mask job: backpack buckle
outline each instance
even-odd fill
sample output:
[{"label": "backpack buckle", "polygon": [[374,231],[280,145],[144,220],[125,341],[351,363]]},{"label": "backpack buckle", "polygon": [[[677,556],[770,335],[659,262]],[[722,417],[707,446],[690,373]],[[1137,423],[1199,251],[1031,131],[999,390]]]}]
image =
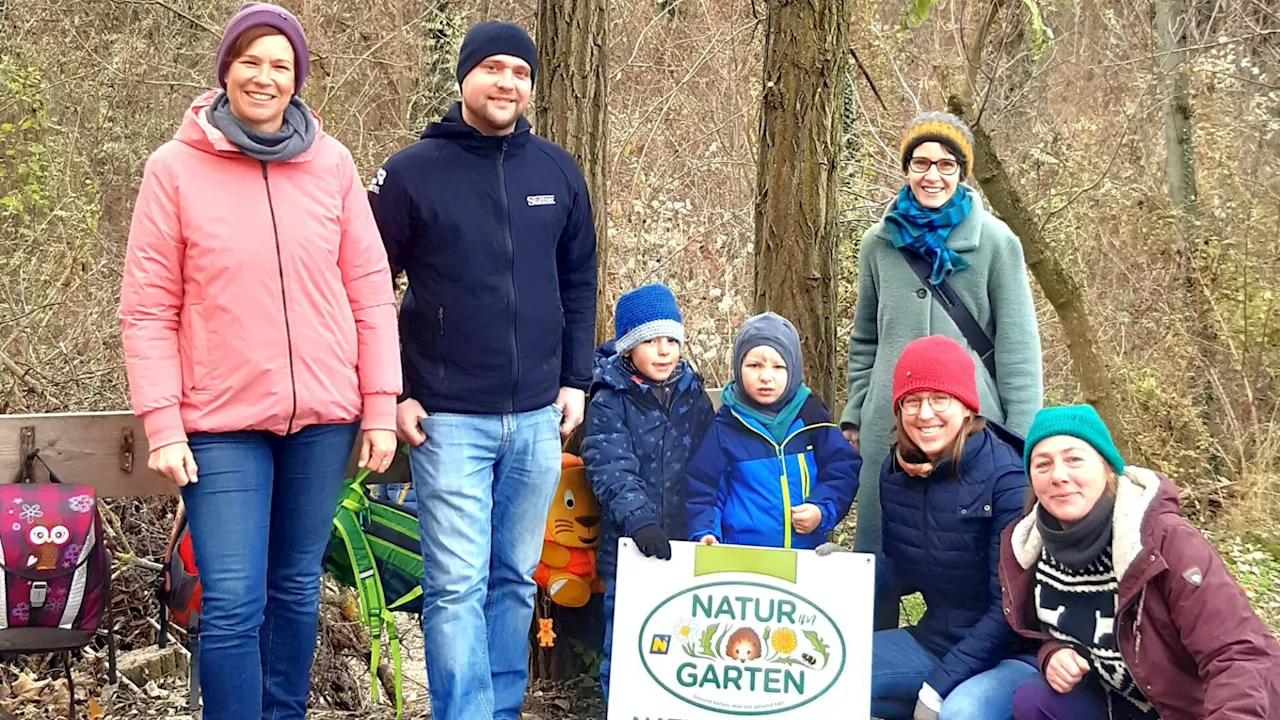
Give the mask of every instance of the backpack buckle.
[{"label": "backpack buckle", "polygon": [[30,596],[30,607],[34,609],[43,607],[47,598],[47,583],[44,581],[34,581],[31,587]]}]

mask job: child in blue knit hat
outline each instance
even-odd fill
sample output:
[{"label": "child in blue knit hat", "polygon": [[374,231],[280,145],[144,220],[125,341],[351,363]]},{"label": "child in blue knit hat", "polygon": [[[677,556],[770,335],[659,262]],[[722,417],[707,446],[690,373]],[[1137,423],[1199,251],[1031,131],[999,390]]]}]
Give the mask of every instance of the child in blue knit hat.
[{"label": "child in blue knit hat", "polygon": [[628,292],[618,300],[615,310],[615,338],[597,350],[598,359],[582,450],[587,475],[602,509],[603,524],[597,558],[597,572],[606,584],[605,601],[606,630],[600,680],[607,699],[608,692],[618,537],[629,536],[644,555],[665,560],[671,557],[670,537],[678,537],[684,527],[684,467],[715,415],[701,376],[680,356],[684,340],[682,319],[672,292],[663,285],[652,283]]}]

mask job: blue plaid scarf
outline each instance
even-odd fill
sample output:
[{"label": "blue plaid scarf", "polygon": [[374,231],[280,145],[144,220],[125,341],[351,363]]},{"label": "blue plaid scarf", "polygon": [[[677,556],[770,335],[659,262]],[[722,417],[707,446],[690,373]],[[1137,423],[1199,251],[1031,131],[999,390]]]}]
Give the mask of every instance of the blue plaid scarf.
[{"label": "blue plaid scarf", "polygon": [[943,207],[936,209],[926,208],[919,204],[908,186],[903,186],[884,222],[895,230],[890,237],[895,248],[906,247],[931,261],[933,265],[930,281],[935,286],[940,284],[950,275],[969,267],[968,263],[947,245],[947,239],[952,230],[966,218],[970,212],[972,200],[969,190],[961,184]]}]

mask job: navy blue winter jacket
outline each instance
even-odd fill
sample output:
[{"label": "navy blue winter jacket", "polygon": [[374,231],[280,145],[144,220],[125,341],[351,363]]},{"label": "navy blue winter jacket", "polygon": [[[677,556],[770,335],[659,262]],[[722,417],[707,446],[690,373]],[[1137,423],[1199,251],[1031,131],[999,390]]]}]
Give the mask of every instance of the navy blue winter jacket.
[{"label": "navy blue winter jacket", "polygon": [[[722,406],[687,470],[689,516],[684,536],[695,541],[709,534],[726,543],[772,547],[812,549],[826,541],[826,536],[847,513],[857,492],[861,459],[832,421],[824,402],[813,394],[803,404],[784,441],[780,446],[754,420],[734,412],[728,405]],[[813,532],[803,535],[795,533],[790,518],[790,508],[807,502],[817,505],[822,511],[821,523]]]},{"label": "navy blue winter jacket", "polygon": [[557,145],[531,133],[529,123],[521,117],[512,135],[487,137],[464,123],[457,103],[441,121],[427,126],[418,141],[390,157],[369,186],[369,198],[394,275],[407,270],[409,283],[400,314],[405,396],[417,399],[428,412],[500,413],[529,411],[553,403],[561,385],[585,390],[590,385],[596,290],[596,244],[591,208],[584,180],[572,157]]},{"label": "navy blue winter jacket", "polygon": [[892,451],[880,473],[880,499],[884,522],[883,555],[877,575],[877,602],[897,604],[900,597],[920,591],[928,609],[918,624],[909,630],[915,639],[940,658],[925,681],[944,697],[962,682],[990,668],[1021,650],[1002,612],[998,570],[1001,532],[1021,516],[1028,486],[1022,460],[1022,438],[989,422],[986,429],[967,439],[956,476],[954,462],[940,461],[928,478],[912,477],[900,468]]},{"label": "navy blue winter jacket", "polygon": [[614,357],[599,362],[600,371],[586,415],[586,432],[581,449],[588,476],[605,518],[597,554],[597,570],[602,577],[615,574],[618,537],[632,535],[638,528],[657,522],[672,539],[681,539],[685,520],[685,466],[714,418],[714,408],[705,391],[703,378],[682,359],[667,407],[662,404],[651,386],[622,371]]}]

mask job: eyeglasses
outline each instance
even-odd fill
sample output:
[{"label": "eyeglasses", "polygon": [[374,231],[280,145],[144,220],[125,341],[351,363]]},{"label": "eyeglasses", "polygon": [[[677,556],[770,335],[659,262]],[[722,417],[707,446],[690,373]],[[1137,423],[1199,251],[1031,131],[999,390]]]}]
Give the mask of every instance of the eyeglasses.
[{"label": "eyeglasses", "polygon": [[[952,406],[953,396],[941,393],[934,393],[927,396],[928,405],[935,414],[947,411]],[[919,414],[924,398],[917,396],[910,396],[901,400],[900,407],[903,414],[913,416]]]},{"label": "eyeglasses", "polygon": [[909,161],[909,167],[911,171],[920,174],[925,174],[935,165],[941,175],[948,176],[956,174],[959,169],[959,163],[956,159],[945,158],[934,161],[924,157],[912,157]]}]

